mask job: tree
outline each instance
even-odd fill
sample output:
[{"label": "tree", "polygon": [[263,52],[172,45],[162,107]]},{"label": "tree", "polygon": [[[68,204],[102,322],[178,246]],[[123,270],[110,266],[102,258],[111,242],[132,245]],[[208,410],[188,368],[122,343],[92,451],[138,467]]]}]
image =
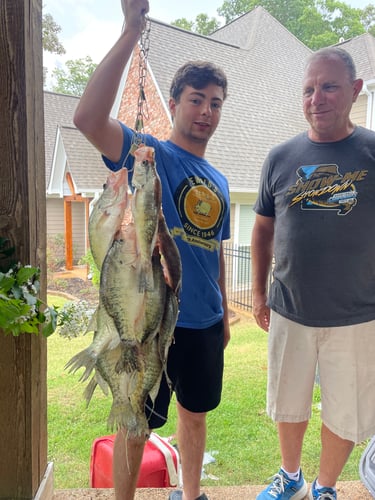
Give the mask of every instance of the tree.
[{"label": "tree", "polygon": [[77,96],[81,96],[87,84],[88,80],[95,69],[97,65],[93,61],[89,55],[84,58],[73,60],[68,60],[66,63],[67,70],[60,68],[53,69],[52,76],[57,82],[51,87],[54,92]]},{"label": "tree", "polygon": [[181,18],[174,21],[171,24],[189,31],[204,35],[208,35],[214,31],[220,26],[220,22],[214,18],[209,18],[207,14],[202,13],[202,14],[197,15],[195,21],[189,21],[185,18]]},{"label": "tree", "polygon": [[[259,5],[263,7],[301,41],[313,50],[340,42],[340,38],[348,39],[368,31],[375,34],[375,7],[370,4],[363,10],[351,7],[343,2],[335,0],[224,0],[223,5],[216,10],[220,16],[224,17],[226,24],[237,17],[252,10]],[[186,27],[192,26],[193,31],[197,31],[195,24],[184,19]]]},{"label": "tree", "polygon": [[362,10],[361,15],[361,21],[366,31],[375,36],[375,6],[371,4],[370,4]]},{"label": "tree", "polygon": [[59,54],[64,54],[65,50],[63,46],[58,39],[58,35],[61,31],[61,27],[55,22],[51,14],[47,13],[43,15],[42,24],[42,43],[43,49],[49,52]]}]

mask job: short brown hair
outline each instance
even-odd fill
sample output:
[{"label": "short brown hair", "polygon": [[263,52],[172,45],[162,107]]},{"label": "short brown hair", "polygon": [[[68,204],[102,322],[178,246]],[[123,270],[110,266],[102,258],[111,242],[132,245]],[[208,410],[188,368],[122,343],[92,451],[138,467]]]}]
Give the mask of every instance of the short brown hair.
[{"label": "short brown hair", "polygon": [[224,98],[225,99],[227,95],[227,78],[223,70],[214,64],[206,61],[189,61],[178,69],[172,81],[170,88],[170,96],[178,102],[182,92],[186,86],[190,86],[196,89],[202,89],[211,83],[223,88]]}]

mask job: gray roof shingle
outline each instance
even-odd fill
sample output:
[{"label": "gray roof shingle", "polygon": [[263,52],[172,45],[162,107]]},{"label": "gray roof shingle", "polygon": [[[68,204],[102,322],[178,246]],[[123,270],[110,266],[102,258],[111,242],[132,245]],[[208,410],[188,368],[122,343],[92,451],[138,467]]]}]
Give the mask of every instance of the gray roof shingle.
[{"label": "gray roof shingle", "polygon": [[57,131],[58,126],[73,126],[73,122],[72,120],[75,109],[79,101],[79,98],[73,96],[44,91],[44,114],[45,118],[44,122],[45,130],[45,155],[46,177],[46,185],[48,185],[50,178]]},{"label": "gray roof shingle", "polygon": [[76,188],[76,193],[86,193],[91,194],[101,190],[106,178],[107,172],[105,168],[100,154],[74,126],[73,121],[73,117],[75,109],[79,101],[79,97],[45,91],[44,96],[45,132],[45,154],[46,176],[46,186],[48,186],[52,172],[53,156],[56,144],[57,129],[60,129],[61,134],[67,156],[67,160],[68,168],[72,175]]},{"label": "gray roof shingle", "polygon": [[[200,35],[151,19],[150,46],[148,59],[152,74],[165,102],[169,100],[169,87],[175,72],[187,60],[209,60],[221,66],[228,76],[228,96],[223,109],[221,121],[207,148],[206,158],[228,177],[231,192],[257,193],[261,168],[268,151],[275,145],[307,128],[302,111],[301,98],[302,78],[305,61],[311,51],[261,7],[257,7],[208,36]],[[77,192],[94,192],[100,190],[107,174],[99,153],[74,127],[72,119],[79,98],[45,91],[44,95],[45,121],[46,181],[48,187],[51,171],[57,130],[59,126],[68,159],[68,167],[73,176]],[[357,66],[358,76],[366,80],[373,80],[375,76],[375,38],[366,34],[338,44],[351,53]]]},{"label": "gray roof shingle", "polygon": [[336,45],[341,47],[350,53],[356,65],[357,72],[357,76],[361,78],[365,81],[374,80],[375,78],[375,38],[369,32],[364,34],[342,42]]},{"label": "gray roof shingle", "polygon": [[97,150],[81,133],[77,128],[64,126],[60,128],[65,150],[67,155],[67,170],[71,173],[76,189],[76,193],[92,194],[102,188],[108,174],[108,170],[105,167],[100,154]]},{"label": "gray roof shingle", "polygon": [[311,52],[260,6],[219,30],[209,37],[202,36],[153,20],[151,24],[149,59],[150,67],[167,103],[169,96],[169,85],[177,68],[186,61],[195,59],[210,60],[223,68],[228,76],[228,97],[224,105],[220,125],[210,141],[206,154],[207,159],[227,176],[231,191],[257,192],[261,167],[265,157],[271,147],[306,128],[300,102],[302,73],[305,59]]}]

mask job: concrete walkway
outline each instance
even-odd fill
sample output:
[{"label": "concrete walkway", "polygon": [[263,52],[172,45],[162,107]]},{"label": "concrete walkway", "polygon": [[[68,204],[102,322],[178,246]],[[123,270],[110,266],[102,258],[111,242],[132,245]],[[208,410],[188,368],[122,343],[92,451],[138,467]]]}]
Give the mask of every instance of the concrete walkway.
[{"label": "concrete walkway", "polygon": [[[210,500],[255,500],[256,496],[265,486],[253,486],[226,487],[205,487],[204,490]],[[113,489],[90,489],[80,490],[56,490],[52,500],[114,500],[114,493]],[[372,500],[373,498],[362,483],[358,481],[350,482],[339,482],[337,486],[338,496],[338,500]],[[173,489],[165,488],[161,489],[149,488],[139,488],[136,493],[135,500],[167,500],[169,493]]]}]

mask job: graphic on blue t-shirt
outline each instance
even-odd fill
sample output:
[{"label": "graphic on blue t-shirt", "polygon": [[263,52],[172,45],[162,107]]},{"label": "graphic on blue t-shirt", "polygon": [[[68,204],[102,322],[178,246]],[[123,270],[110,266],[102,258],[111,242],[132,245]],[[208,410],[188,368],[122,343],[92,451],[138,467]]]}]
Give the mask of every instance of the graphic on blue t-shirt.
[{"label": "graphic on blue t-shirt", "polygon": [[309,165],[299,167],[296,172],[297,176],[297,180],[295,184],[288,189],[287,196],[291,196],[289,208],[300,202],[302,210],[332,210],[336,211],[338,215],[346,215],[356,206],[358,194],[355,184],[364,180],[368,172],[367,170],[361,170],[351,171],[341,174],[339,168],[336,164],[323,164],[319,165]]},{"label": "graphic on blue t-shirt", "polygon": [[172,228],[172,235],[179,236],[190,243],[212,251],[218,249],[220,245],[219,241],[215,239],[221,228],[225,209],[225,203],[223,194],[213,182],[205,178],[194,176],[190,176],[182,181],[177,190],[174,196],[175,202],[183,227],[183,231],[179,228]]}]

